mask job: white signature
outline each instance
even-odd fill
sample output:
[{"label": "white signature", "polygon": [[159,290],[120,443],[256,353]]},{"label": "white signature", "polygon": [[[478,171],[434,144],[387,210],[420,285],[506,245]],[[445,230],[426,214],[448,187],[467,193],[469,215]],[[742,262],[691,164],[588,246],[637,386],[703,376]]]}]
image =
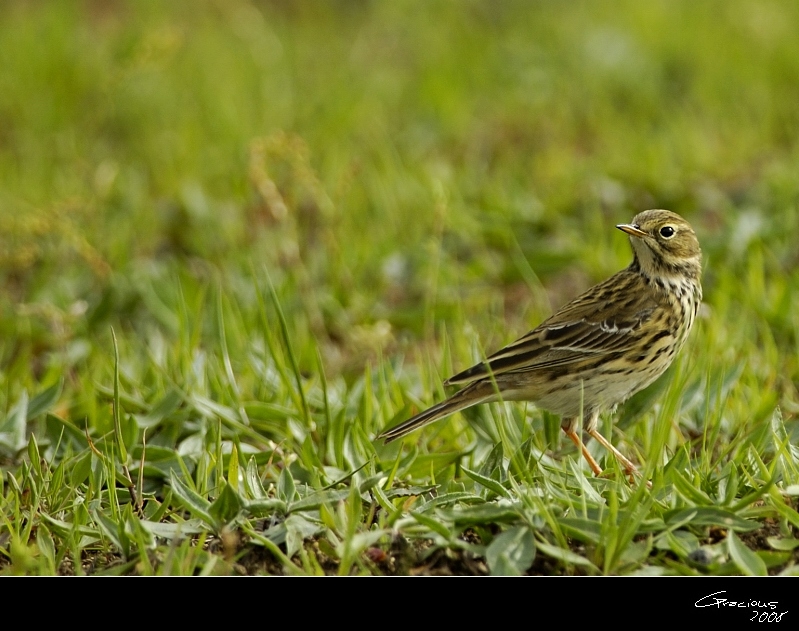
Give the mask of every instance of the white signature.
[{"label": "white signature", "polygon": [[723,590],[708,595],[701,598],[695,602],[695,607],[699,608],[708,607],[715,607],[720,610],[723,607],[743,608],[752,609],[755,615],[749,621],[770,622],[779,622],[788,611],[779,613],[775,611],[778,605],[778,601],[741,600],[739,601],[717,596],[727,592]]}]

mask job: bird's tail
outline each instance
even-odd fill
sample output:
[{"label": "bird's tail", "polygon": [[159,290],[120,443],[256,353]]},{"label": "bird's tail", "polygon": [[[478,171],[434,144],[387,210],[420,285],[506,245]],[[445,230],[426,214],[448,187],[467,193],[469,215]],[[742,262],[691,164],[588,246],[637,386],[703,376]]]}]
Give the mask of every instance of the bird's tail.
[{"label": "bird's tail", "polygon": [[441,403],[435,405],[394,427],[380,433],[376,438],[383,439],[385,443],[389,443],[402,437],[423,426],[451,415],[458,411],[493,399],[493,389],[490,384],[475,382]]}]

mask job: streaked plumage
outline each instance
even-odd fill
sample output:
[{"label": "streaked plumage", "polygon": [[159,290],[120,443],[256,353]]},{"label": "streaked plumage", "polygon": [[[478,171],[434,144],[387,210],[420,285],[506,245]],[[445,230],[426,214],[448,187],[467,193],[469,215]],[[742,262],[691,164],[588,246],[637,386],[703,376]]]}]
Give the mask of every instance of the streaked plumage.
[{"label": "streaked plumage", "polygon": [[600,474],[601,469],[585,448],[576,432],[581,409],[584,430],[613,452],[629,473],[635,471],[634,465],[611,445],[596,429],[600,412],[614,407],[651,383],[667,369],[687,338],[701,301],[701,252],[695,233],[689,224],[677,214],[666,210],[647,210],[637,215],[630,223],[616,226],[629,235],[635,257],[628,267],[585,292],[527,334],[476,365],[448,379],[446,385],[466,385],[450,398],[377,436],[391,442],[422,426],[474,405],[499,400],[533,401],[539,407],[560,415],[564,431],[581,450],[595,473]]}]

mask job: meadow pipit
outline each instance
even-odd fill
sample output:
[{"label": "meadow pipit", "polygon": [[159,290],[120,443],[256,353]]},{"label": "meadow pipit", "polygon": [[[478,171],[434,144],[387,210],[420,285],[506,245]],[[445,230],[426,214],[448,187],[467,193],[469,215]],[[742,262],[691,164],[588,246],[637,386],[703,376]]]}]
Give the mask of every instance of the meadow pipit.
[{"label": "meadow pipit", "polygon": [[647,210],[635,216],[631,223],[615,226],[630,236],[634,257],[628,267],[588,290],[521,338],[490,356],[486,360],[448,379],[444,384],[467,385],[450,398],[377,436],[391,442],[422,426],[474,405],[494,401],[533,401],[540,407],[561,416],[563,430],[581,451],[596,475],[602,470],[583,444],[577,432],[579,418],[582,413],[584,431],[613,453],[629,474],[636,471],[635,466],[597,431],[599,413],[614,407],[650,384],[666,370],[683,345],[693,324],[702,298],[701,276],[701,250],[692,227],[677,214],[666,210]]}]

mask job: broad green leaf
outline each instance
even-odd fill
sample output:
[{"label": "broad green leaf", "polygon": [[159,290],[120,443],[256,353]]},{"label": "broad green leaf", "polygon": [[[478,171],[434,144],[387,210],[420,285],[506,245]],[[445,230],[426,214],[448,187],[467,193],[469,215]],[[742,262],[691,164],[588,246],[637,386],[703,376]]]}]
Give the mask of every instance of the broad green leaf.
[{"label": "broad green leaf", "polygon": [[205,498],[201,496],[182,482],[177,476],[174,471],[170,471],[170,484],[174,494],[191,514],[203,521],[214,529],[216,529],[221,525],[211,512],[211,503]]},{"label": "broad green leaf", "polygon": [[799,539],[793,538],[768,537],[767,540],[768,544],[775,550],[782,551],[790,551],[799,547]]},{"label": "broad green leaf", "polygon": [[248,462],[243,479],[243,483],[248,497],[254,500],[259,500],[267,498],[267,494],[261,482],[256,459],[252,456]]},{"label": "broad green leaf", "polygon": [[183,400],[181,393],[176,389],[170,388],[158,403],[154,405],[148,413],[144,415],[136,415],[135,418],[139,427],[144,428],[150,428],[155,427],[178,410]]},{"label": "broad green leaf", "polygon": [[686,530],[668,530],[661,535],[657,537],[655,544],[656,549],[671,551],[680,558],[686,558],[700,547],[700,541],[694,534]]},{"label": "broad green leaf", "polygon": [[76,524],[55,518],[46,513],[41,513],[41,518],[50,524],[52,530],[56,535],[65,540],[69,540],[73,532],[76,532],[88,541],[95,542],[99,539],[100,535],[98,529],[83,524],[77,525]]},{"label": "broad green leaf", "polygon": [[31,433],[28,443],[28,456],[30,465],[34,470],[38,478],[42,478],[44,477],[41,465],[41,458],[35,434]]},{"label": "broad green leaf", "polygon": [[565,564],[571,565],[575,565],[588,568],[598,573],[599,571],[595,565],[587,559],[570,550],[561,548],[541,541],[536,541],[536,546],[540,552],[552,558],[560,561]]},{"label": "broad green leaf", "polygon": [[63,385],[63,377],[58,382],[38,394],[31,399],[28,406],[27,419],[31,420],[49,411],[58,400],[60,396]]},{"label": "broad green leaf", "polygon": [[56,561],[56,547],[52,535],[44,523],[38,523],[36,530],[36,541],[39,549],[42,554],[47,560],[50,566],[52,572],[56,571],[55,563]]},{"label": "broad green leaf", "polygon": [[589,543],[598,544],[602,537],[602,526],[599,522],[592,520],[580,518],[561,518],[558,523],[565,533],[576,539],[585,543]]},{"label": "broad green leaf", "polygon": [[234,491],[238,492],[239,488],[239,467],[238,450],[233,443],[228,463],[227,480],[228,484],[232,487]]},{"label": "broad green leaf", "polygon": [[232,521],[237,517],[244,507],[244,503],[238,494],[230,484],[224,484],[221,492],[211,505],[209,511],[214,518],[219,523],[228,523]]},{"label": "broad green leaf", "polygon": [[207,530],[202,525],[201,520],[194,520],[184,521],[177,523],[157,522],[146,520],[140,520],[140,525],[154,536],[166,539],[181,539],[191,535],[198,534]]},{"label": "broad green leaf", "polygon": [[470,470],[464,467],[463,469],[464,473],[476,482],[500,497],[506,498],[510,498],[510,493],[498,482],[492,479]]},{"label": "broad green leaf", "polygon": [[682,472],[676,468],[669,468],[669,476],[677,489],[690,503],[702,506],[712,504],[712,500],[704,492],[697,488],[695,484],[684,476]]},{"label": "broad green leaf", "polygon": [[[170,472],[174,471],[179,474],[182,470],[181,463],[191,472],[194,468],[194,464],[189,457],[182,462],[180,457],[174,449],[170,448],[152,445],[148,444],[144,453],[145,458],[144,465],[145,475],[150,478],[164,478],[169,476]],[[142,447],[139,445],[132,450],[132,456],[135,463],[129,468],[132,473],[138,471],[142,455]]]},{"label": "broad green leaf", "polygon": [[[484,477],[490,478],[494,474],[502,470],[504,452],[502,442],[498,442],[494,446],[484,462],[482,463],[478,474]],[[499,482],[503,481],[499,478],[493,478]]]},{"label": "broad green leaf", "polygon": [[652,541],[650,537],[644,540],[630,542],[623,550],[619,558],[620,564],[631,564],[638,565],[644,563],[651,552],[652,546]]},{"label": "broad green leaf", "polygon": [[0,447],[5,447],[8,453],[13,456],[23,449],[27,445],[26,436],[26,431],[28,412],[28,406],[29,402],[27,392],[23,390],[22,394],[4,421],[0,425]]},{"label": "broad green leaf", "polygon": [[276,515],[281,516],[286,514],[287,510],[287,506],[285,502],[276,498],[263,498],[255,500],[249,501],[245,503],[245,508],[250,515],[254,517],[268,517]]},{"label": "broad green leaf", "polygon": [[101,531],[126,559],[130,553],[130,541],[123,527],[104,512],[100,510],[92,510],[91,513],[93,518]]},{"label": "broad green leaf", "polygon": [[454,537],[454,533],[445,526],[443,522],[439,520],[414,511],[412,511],[411,516],[419,523],[445,538],[446,540],[450,540]]},{"label": "broad green leaf", "polygon": [[767,568],[765,563],[758,555],[743,544],[733,530],[730,530],[727,537],[728,551],[732,560],[737,568],[744,574],[748,576],[767,576]]},{"label": "broad green leaf", "polygon": [[345,489],[328,489],[330,490],[316,492],[309,495],[292,503],[288,506],[288,510],[293,513],[309,510],[318,509],[322,504],[332,505],[342,500],[346,499],[349,495],[349,490]]},{"label": "broad green leaf", "polygon": [[437,485],[429,485],[425,486],[394,487],[384,492],[386,497],[391,498],[397,497],[420,496],[425,495],[437,489]]},{"label": "broad green leaf", "polygon": [[489,505],[483,497],[467,492],[453,492],[437,496],[426,502],[420,505],[416,508],[417,512],[426,513],[429,509],[440,506],[442,507],[450,505],[461,504],[461,505],[470,504]]},{"label": "broad green leaf", "polygon": [[290,503],[298,496],[292,475],[288,467],[284,467],[281,472],[279,477],[276,489],[278,498],[288,503]]},{"label": "broad green leaf", "polygon": [[305,539],[315,536],[323,531],[323,527],[319,524],[311,522],[300,515],[290,515],[285,521],[286,535],[285,539],[287,556],[291,557],[299,551]]},{"label": "broad green leaf", "polygon": [[60,455],[67,447],[71,447],[74,451],[82,451],[88,448],[88,445],[84,431],[69,421],[61,418],[53,414],[48,413],[45,417],[45,427],[46,435],[53,449],[58,446]]},{"label": "broad green leaf", "polygon": [[92,459],[93,455],[91,451],[87,449],[83,453],[72,460],[68,475],[72,484],[76,486],[84,483],[90,476],[92,469]]},{"label": "broad green leaf", "polygon": [[485,555],[491,574],[506,576],[519,576],[524,574],[534,561],[536,550],[536,543],[534,535],[527,526],[516,526],[498,535],[487,548]]},{"label": "broad green leaf", "polygon": [[494,501],[472,506],[459,505],[451,508],[437,509],[435,513],[442,518],[460,525],[482,525],[488,523],[507,523],[514,522],[519,518],[521,507],[499,504]]},{"label": "broad green leaf", "polygon": [[430,478],[431,471],[435,473],[456,463],[463,455],[459,452],[451,452],[447,453],[422,454],[413,460],[404,471],[401,466],[398,470],[403,476],[407,475],[415,479],[422,478]]},{"label": "broad green leaf", "polygon": [[733,529],[738,531],[745,532],[758,529],[761,526],[756,522],[744,519],[735,514],[721,508],[713,507],[698,507],[694,508],[679,509],[667,512],[665,518],[667,524],[674,524],[689,520],[690,525],[695,526],[711,526],[715,525]]}]

